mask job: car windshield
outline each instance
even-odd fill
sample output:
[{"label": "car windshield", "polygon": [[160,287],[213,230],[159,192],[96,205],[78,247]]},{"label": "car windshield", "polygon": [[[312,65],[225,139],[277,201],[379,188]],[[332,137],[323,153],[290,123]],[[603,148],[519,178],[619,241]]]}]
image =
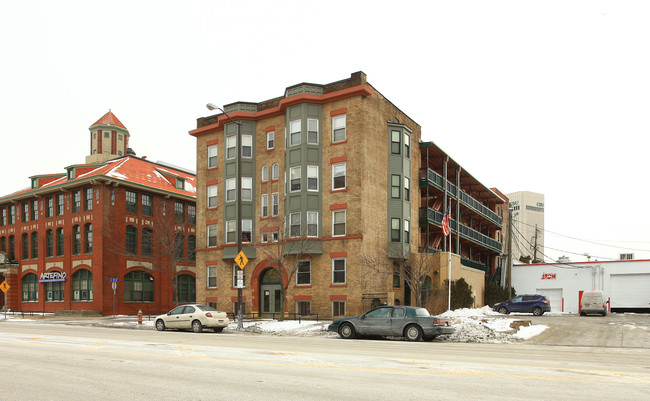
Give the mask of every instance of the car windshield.
[{"label": "car windshield", "polygon": [[430,314],[427,309],[423,308],[417,308],[416,310],[415,308],[416,316],[419,317],[426,317],[430,316]]},{"label": "car windshield", "polygon": [[205,312],[212,311],[216,311],[218,310],[210,306],[202,305],[196,305],[197,308],[203,311],[207,311]]}]

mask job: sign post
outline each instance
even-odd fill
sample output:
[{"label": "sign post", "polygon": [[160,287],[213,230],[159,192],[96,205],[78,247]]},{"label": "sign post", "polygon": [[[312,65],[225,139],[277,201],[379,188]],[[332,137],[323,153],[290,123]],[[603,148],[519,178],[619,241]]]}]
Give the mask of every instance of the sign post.
[{"label": "sign post", "polygon": [[116,315],[115,310],[115,298],[116,294],[117,282],[120,280],[116,278],[111,278],[108,280],[110,280],[113,291],[113,317],[117,316]]},{"label": "sign post", "polygon": [[7,297],[6,293],[10,288],[9,284],[5,281],[3,281],[0,285],[0,290],[2,290],[4,299],[4,303],[3,304],[5,314],[5,318],[6,320],[7,306]]},{"label": "sign post", "polygon": [[246,265],[248,261],[248,259],[242,250],[238,254],[235,259],[235,263],[241,268],[237,271],[236,280],[237,278],[237,288],[244,288],[243,282],[244,280],[244,272],[243,270]]}]

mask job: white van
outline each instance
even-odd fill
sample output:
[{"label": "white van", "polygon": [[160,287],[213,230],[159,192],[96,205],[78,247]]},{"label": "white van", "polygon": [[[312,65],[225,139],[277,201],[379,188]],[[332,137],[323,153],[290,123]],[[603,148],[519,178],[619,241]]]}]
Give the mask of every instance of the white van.
[{"label": "white van", "polygon": [[603,316],[607,316],[607,302],[605,301],[603,291],[597,290],[593,290],[589,291],[585,291],[583,292],[580,304],[580,315],[584,316],[588,314],[600,314]]}]

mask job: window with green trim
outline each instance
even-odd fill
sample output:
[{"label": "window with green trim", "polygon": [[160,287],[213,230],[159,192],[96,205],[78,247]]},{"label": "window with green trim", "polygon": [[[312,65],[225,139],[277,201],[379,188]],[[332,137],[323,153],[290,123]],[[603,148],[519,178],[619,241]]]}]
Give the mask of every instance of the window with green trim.
[{"label": "window with green trim", "polygon": [[124,276],[124,298],[125,302],[154,302],[154,280],[151,275],[143,271],[133,271]]},{"label": "window with green trim", "polygon": [[22,302],[38,302],[38,280],[36,274],[32,273],[27,273],[22,279]]},{"label": "window with green trim", "polygon": [[58,281],[56,282],[47,282],[45,288],[46,286],[46,302],[60,302],[64,300],[64,281]]},{"label": "window with green trim", "polygon": [[91,272],[85,269],[81,269],[74,273],[72,277],[72,281],[73,301],[93,301],[93,277]]},{"label": "window with green trim", "polygon": [[192,303],[196,302],[196,290],[195,277],[188,274],[181,274],[176,277],[176,281],[177,298],[178,302],[183,303]]}]

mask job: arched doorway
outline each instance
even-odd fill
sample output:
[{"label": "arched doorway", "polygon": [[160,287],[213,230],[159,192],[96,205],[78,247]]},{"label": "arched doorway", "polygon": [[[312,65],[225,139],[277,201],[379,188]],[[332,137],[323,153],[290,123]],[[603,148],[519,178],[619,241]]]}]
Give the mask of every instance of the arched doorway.
[{"label": "arched doorway", "polygon": [[275,313],[276,314],[281,312],[281,277],[277,269],[271,268],[266,268],[260,276],[259,285],[260,302],[259,309],[261,316],[268,316]]}]

